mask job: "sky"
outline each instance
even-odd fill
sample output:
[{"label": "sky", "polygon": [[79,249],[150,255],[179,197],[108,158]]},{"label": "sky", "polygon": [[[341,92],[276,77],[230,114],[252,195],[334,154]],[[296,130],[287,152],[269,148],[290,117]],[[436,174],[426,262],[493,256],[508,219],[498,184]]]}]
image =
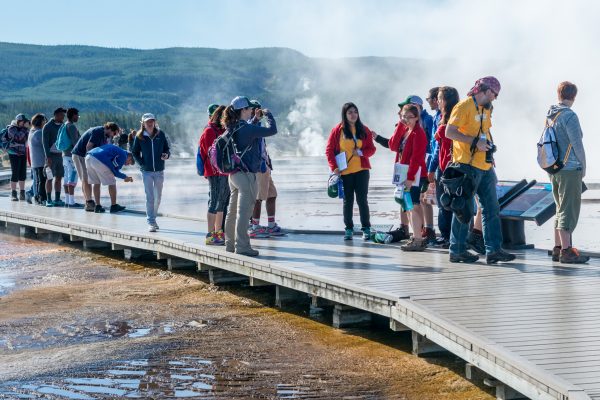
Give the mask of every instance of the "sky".
[{"label": "sky", "polygon": [[[394,100],[415,92],[426,98],[427,89],[442,84],[455,86],[463,96],[477,78],[487,75],[496,75],[502,84],[502,91],[495,104],[493,123],[498,146],[497,163],[506,167],[507,175],[518,177],[525,171],[531,176],[544,177],[535,162],[536,144],[542,130],[548,105],[556,103],[556,88],[559,82],[568,80],[578,84],[579,92],[574,108],[580,118],[584,133],[584,144],[591,149],[600,147],[600,138],[595,133],[595,94],[600,92],[597,68],[600,63],[600,23],[600,2],[588,0],[477,0],[294,0],[215,1],[197,0],[104,0],[91,2],[78,0],[22,0],[2,2],[4,20],[0,26],[0,41],[37,44],[75,44],[148,49],[180,46],[222,48],[289,47],[312,57],[337,58],[345,57],[384,56],[439,60],[439,68],[428,75],[424,74],[390,84]],[[591,177],[600,181],[600,157],[589,157]],[[370,120],[396,118],[392,103],[385,116],[373,115]],[[22,18],[8,17],[23,14]],[[359,81],[368,82],[369,76]]]}]

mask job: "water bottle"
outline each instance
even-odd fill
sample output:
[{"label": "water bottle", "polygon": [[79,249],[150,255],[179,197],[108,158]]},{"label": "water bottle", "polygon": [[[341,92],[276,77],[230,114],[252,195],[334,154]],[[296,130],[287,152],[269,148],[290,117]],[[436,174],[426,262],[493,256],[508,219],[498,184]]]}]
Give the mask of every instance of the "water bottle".
[{"label": "water bottle", "polygon": [[338,181],[338,196],[340,199],[344,199],[344,195],[343,182],[341,178]]},{"label": "water bottle", "polygon": [[413,203],[410,191],[410,188],[408,189],[405,188],[403,192],[403,202],[402,207],[404,211],[411,211],[413,208]]}]

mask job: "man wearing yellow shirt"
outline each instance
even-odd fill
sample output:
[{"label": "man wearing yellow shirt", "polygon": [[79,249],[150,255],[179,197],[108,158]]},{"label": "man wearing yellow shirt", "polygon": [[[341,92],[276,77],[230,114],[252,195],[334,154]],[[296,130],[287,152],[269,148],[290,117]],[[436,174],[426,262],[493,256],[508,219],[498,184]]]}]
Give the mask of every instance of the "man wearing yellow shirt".
[{"label": "man wearing yellow shirt", "polygon": [[[501,249],[502,239],[501,224],[499,214],[500,209],[496,193],[497,178],[493,166],[493,154],[495,147],[490,131],[492,103],[498,96],[501,87],[499,81],[495,77],[489,76],[477,80],[474,86],[468,93],[468,98],[460,102],[453,108],[446,131],[446,137],[453,140],[453,162],[461,164],[463,170],[468,171],[474,178],[475,189],[483,214],[483,230],[486,252],[486,264],[513,261],[515,256]],[[479,256],[468,252],[466,240],[470,225],[462,223],[454,214],[452,221],[450,244],[450,262],[472,263],[477,261]],[[465,199],[470,202],[474,199]]]}]

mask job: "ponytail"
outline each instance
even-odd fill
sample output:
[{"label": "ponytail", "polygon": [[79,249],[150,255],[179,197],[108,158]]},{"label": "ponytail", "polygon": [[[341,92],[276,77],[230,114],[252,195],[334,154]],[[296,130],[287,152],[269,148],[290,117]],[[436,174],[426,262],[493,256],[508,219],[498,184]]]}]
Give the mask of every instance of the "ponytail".
[{"label": "ponytail", "polygon": [[231,131],[236,124],[240,121],[241,115],[241,110],[236,110],[230,105],[223,110],[223,114],[221,118],[221,124],[223,129]]}]

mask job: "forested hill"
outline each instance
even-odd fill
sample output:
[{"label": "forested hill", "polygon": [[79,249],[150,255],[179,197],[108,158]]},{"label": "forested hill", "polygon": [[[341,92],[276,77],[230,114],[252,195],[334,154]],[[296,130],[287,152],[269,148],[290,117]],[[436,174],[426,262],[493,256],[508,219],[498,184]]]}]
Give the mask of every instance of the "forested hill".
[{"label": "forested hill", "polygon": [[206,106],[211,103],[227,104],[236,94],[258,99],[273,111],[277,119],[279,134],[270,141],[270,149],[288,154],[321,155],[324,150],[324,138],[333,124],[339,122],[341,105],[349,100],[357,103],[365,120],[372,129],[391,128],[397,119],[396,104],[414,91],[416,85],[424,85],[418,80],[432,68],[431,62],[398,58],[365,57],[338,59],[320,59],[308,57],[294,50],[282,48],[227,50],[204,48],[174,48],[150,50],[123,49],[72,45],[52,46],[0,43],[0,124],[7,124],[18,113],[23,112],[31,116],[35,111],[50,114],[57,106],[76,107],[83,113],[80,123],[82,129],[102,123],[108,118],[129,129],[138,127],[140,114],[146,112],[156,113],[161,123],[183,152],[191,152],[206,121]]},{"label": "forested hill", "polygon": [[86,108],[111,112],[153,110],[157,113],[167,113],[189,102],[208,103],[230,99],[233,93],[243,93],[260,98],[270,97],[273,104],[289,103],[300,73],[308,73],[310,59],[293,50],[278,48],[269,48],[246,50],[224,50],[200,48],[175,48],[151,50],[119,49],[84,46],[47,46],[0,43],[0,91],[3,101],[57,101],[81,106]]}]

